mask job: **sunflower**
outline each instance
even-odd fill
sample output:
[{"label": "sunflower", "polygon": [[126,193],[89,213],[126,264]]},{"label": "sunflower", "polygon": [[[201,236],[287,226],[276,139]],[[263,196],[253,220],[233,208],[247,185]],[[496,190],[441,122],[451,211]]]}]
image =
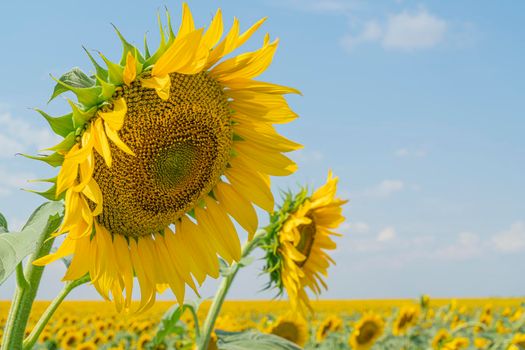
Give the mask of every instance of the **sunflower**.
[{"label": "sunflower", "polygon": [[66,349],[75,349],[83,340],[83,336],[78,332],[74,331],[70,331],[61,339],[60,344],[61,348]]},{"label": "sunflower", "polygon": [[404,335],[409,328],[413,325],[417,323],[417,319],[419,315],[419,311],[416,307],[404,306],[399,312],[394,322],[392,334],[396,336]]},{"label": "sunflower", "polygon": [[474,339],[474,346],[478,349],[486,349],[492,344],[491,340],[484,338],[478,337]]},{"label": "sunflower", "polygon": [[366,350],[372,347],[378,338],[380,337],[384,330],[384,322],[382,318],[378,315],[373,313],[365,313],[360,320],[356,323],[353,331],[351,334],[348,342],[351,348],[355,350]]},{"label": "sunflower", "polygon": [[525,349],[525,333],[517,333],[519,334],[515,334],[511,341],[511,345],[514,345],[517,349],[521,350]]},{"label": "sunflower", "polygon": [[136,342],[136,348],[139,350],[144,350],[148,349],[148,345],[151,341],[152,340],[152,336],[147,334],[148,333],[145,333],[141,335]]},{"label": "sunflower", "polygon": [[305,345],[308,339],[308,325],[305,319],[299,315],[295,314],[288,314],[279,317],[268,329],[268,333],[270,333],[286,339],[302,347]]},{"label": "sunflower", "polygon": [[79,344],[76,348],[76,350],[96,350],[98,349],[97,344],[94,343],[90,341]]},{"label": "sunflower", "polygon": [[443,350],[459,350],[464,349],[468,347],[470,343],[469,339],[464,337],[459,337],[453,339],[448,342],[447,342],[440,348]]},{"label": "sunflower", "polygon": [[340,331],[343,327],[343,323],[342,319],[337,316],[333,315],[331,315],[326,318],[320,325],[317,330],[316,334],[316,338],[317,342],[321,342],[327,337],[330,332],[335,332]]},{"label": "sunflower", "polygon": [[153,305],[157,293],[169,285],[179,302],[183,303],[186,284],[194,290],[208,276],[219,277],[218,254],[229,263],[239,260],[241,252],[239,240],[232,218],[252,237],[259,223],[253,204],[269,212],[273,211],[274,199],[270,190],[270,176],[286,176],[296,171],[296,164],[282,154],[302,147],[279,135],[273,125],[290,122],[298,116],[289,107],[284,95],[299,92],[292,88],[255,80],[270,64],[279,43],[266,35],[260,49],[224,59],[249,39],[265,20],[260,20],[244,32],[240,32],[239,21],[235,19],[230,30],[221,41],[223,26],[221,10],[217,11],[208,29],[196,28],[189,7],[183,3],[182,22],[176,35],[172,29],[169,15],[166,33],[161,22],[160,47],[151,54],[146,42],[143,54],[116,30],[123,45],[122,59],[116,64],[100,54],[104,67],[86,50],[95,68],[95,75],[89,76],[75,68],[58,79],[52,98],[69,91],[76,95],[77,102],[69,101],[72,113],[55,118],[41,111],[55,133],[63,137],[63,141],[51,148],[52,154],[32,157],[60,168],[51,188],[41,194],[51,199],[65,199],[65,217],[55,235],[68,234],[57,251],[36,261],[36,265],[44,265],[67,255],[74,255],[63,280],[74,280],[88,273],[94,286],[105,299],[114,301],[118,311],[130,308],[134,275],[138,279],[142,300],[137,311],[142,311]]},{"label": "sunflower", "polygon": [[434,336],[431,344],[433,349],[438,350],[439,350],[444,343],[451,337],[450,333],[445,329],[440,329]]},{"label": "sunflower", "polygon": [[321,292],[321,287],[327,288],[322,276],[326,276],[330,263],[335,263],[325,250],[336,249],[336,243],[331,239],[332,235],[340,235],[334,231],[344,220],[342,213],[342,205],[348,201],[335,198],[338,179],[329,172],[326,183],[309,196],[306,188],[294,196],[289,193],[280,209],[272,215],[265,244],[261,245],[266,251],[266,263],[265,270],[270,276],[268,287],[276,286],[280,295],[286,290],[294,311],[305,313],[307,309],[312,310],[306,290],[307,287],[318,296]]}]

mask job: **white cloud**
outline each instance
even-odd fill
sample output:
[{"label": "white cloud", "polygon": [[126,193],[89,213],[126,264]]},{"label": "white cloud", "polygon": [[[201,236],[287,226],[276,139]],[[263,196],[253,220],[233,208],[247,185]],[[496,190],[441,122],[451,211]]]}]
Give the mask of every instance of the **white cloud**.
[{"label": "white cloud", "polygon": [[405,158],[411,157],[416,158],[421,158],[425,157],[427,154],[426,150],[420,149],[413,149],[415,150],[405,148],[401,148],[396,150],[394,154],[396,157]]},{"label": "white cloud", "polygon": [[396,192],[403,190],[405,186],[404,182],[400,180],[384,180],[372,188],[365,190],[365,195],[373,197],[387,197]]},{"label": "white cloud", "polygon": [[439,250],[435,253],[435,257],[439,259],[448,260],[467,260],[471,258],[479,256],[482,252],[483,246],[482,242],[480,238],[477,234],[469,232],[461,232],[454,243]]},{"label": "white cloud", "polygon": [[0,197],[6,196],[10,194],[15,190],[19,190],[21,188],[26,187],[28,183],[27,180],[36,177],[32,174],[28,173],[18,173],[11,170],[3,169],[5,168],[0,168]]},{"label": "white cloud", "polygon": [[449,25],[446,21],[431,14],[423,9],[416,12],[410,12],[405,10],[399,13],[391,15],[384,21],[380,21],[376,19],[364,21],[359,32],[346,34],[340,41],[342,47],[349,51],[359,44],[368,43],[375,43],[379,44],[384,48],[390,50],[410,51],[434,48],[443,42]]},{"label": "white cloud", "polygon": [[315,150],[309,151],[303,150],[305,149],[301,149],[293,153],[292,158],[301,164],[308,164],[321,162],[324,158],[324,156],[322,152]]},{"label": "white cloud", "polygon": [[513,253],[525,250],[525,221],[517,221],[511,225],[510,229],[500,232],[495,235],[491,238],[491,242],[496,250],[505,253]]},{"label": "white cloud", "polygon": [[387,227],[382,230],[379,233],[376,239],[379,242],[385,242],[393,240],[396,236],[396,232],[394,228],[392,227]]},{"label": "white cloud", "polygon": [[22,119],[14,118],[10,113],[4,112],[0,114],[0,148],[3,152],[0,152],[0,157],[11,157],[18,152],[28,152],[35,153],[37,150],[52,146],[59,141],[59,137],[53,134],[48,129],[36,127]]},{"label": "white cloud", "polygon": [[355,221],[357,222],[347,222],[343,223],[340,227],[340,231],[343,232],[348,232],[352,233],[363,234],[368,233],[370,229],[369,225],[365,222],[359,221]]},{"label": "white cloud", "polygon": [[421,10],[416,13],[411,13],[404,11],[398,14],[389,16],[386,26],[385,33],[382,42],[383,47],[390,49],[410,50],[419,49],[426,49],[434,47],[442,42],[447,28],[447,22],[429,13],[425,10]]}]

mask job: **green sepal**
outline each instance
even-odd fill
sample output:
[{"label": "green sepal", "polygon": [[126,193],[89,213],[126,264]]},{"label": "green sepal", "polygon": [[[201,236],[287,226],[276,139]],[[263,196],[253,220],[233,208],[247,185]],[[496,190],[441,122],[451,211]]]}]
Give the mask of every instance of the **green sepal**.
[{"label": "green sepal", "polygon": [[37,194],[47,199],[52,201],[56,201],[64,199],[65,195],[65,191],[62,193],[57,197],[56,194],[56,184],[53,184],[50,188],[44,191],[38,191],[26,189],[23,189],[24,191]]},{"label": "green sepal", "polygon": [[56,152],[65,151],[69,151],[73,146],[76,142],[76,136],[75,132],[71,132],[59,143],[56,145],[46,149],[45,150],[55,151]]},{"label": "green sepal", "polygon": [[37,179],[28,180],[28,182],[43,182],[52,183],[56,183],[57,179],[57,177],[52,177],[54,178]]},{"label": "green sepal", "polygon": [[102,79],[106,81],[107,81],[108,77],[108,71],[104,68],[98,64],[98,63],[94,58],[88,51],[84,46],[83,48],[84,50],[88,56],[94,66],[96,71],[96,75]]},{"label": "green sepal", "polygon": [[97,81],[100,85],[102,89],[101,94],[100,96],[101,100],[106,101],[110,99],[114,93],[116,88],[113,84],[105,82],[101,77],[97,76],[96,77]]},{"label": "green sepal", "polygon": [[80,108],[77,104],[70,100],[68,100],[69,103],[72,109],[73,121],[73,122],[75,129],[77,129],[83,127],[95,114],[97,110],[97,107],[92,107],[86,111]]},{"label": "green sepal", "polygon": [[144,52],[145,61],[147,61],[151,56],[147,42],[147,36],[145,33],[144,38],[144,48],[145,54]]},{"label": "green sepal", "polygon": [[47,121],[54,132],[58,135],[64,137],[68,135],[72,131],[74,131],[73,121],[72,117],[72,113],[70,113],[60,117],[53,117],[43,111],[39,109],[35,109],[35,111],[41,114]]},{"label": "green sepal", "polygon": [[168,45],[166,41],[166,39],[160,16],[160,13],[157,14],[160,34],[160,42],[157,51],[144,62],[144,67],[146,68],[154,64],[165,51],[167,49]]},{"label": "green sepal", "polygon": [[144,63],[144,58],[137,49],[137,48],[128,42],[123,36],[118,29],[113,23],[112,25],[116,33],[121,41],[123,48],[122,57],[121,55],[120,65],[125,67],[126,63],[127,53],[132,52],[137,60],[138,63]]},{"label": "green sepal", "polygon": [[99,54],[106,64],[108,68],[108,82],[113,84],[114,85],[119,86],[123,84],[123,70],[124,68],[118,64],[113,62],[106,58],[103,54],[99,52]]},{"label": "green sepal", "polygon": [[[42,161],[47,163],[48,164],[53,167],[57,167],[62,165],[64,160],[64,156],[56,152],[49,155],[34,156],[20,153],[20,155],[21,155],[27,158]],[[72,133],[73,135],[73,141],[74,139],[74,133]],[[57,145],[53,147],[56,147],[60,145],[60,144]],[[68,151],[70,147],[69,146]]]},{"label": "green sepal", "polygon": [[168,44],[170,44],[175,40],[176,36],[173,30],[170,14],[167,8],[166,7],[166,12],[167,24],[169,35],[168,40]]}]

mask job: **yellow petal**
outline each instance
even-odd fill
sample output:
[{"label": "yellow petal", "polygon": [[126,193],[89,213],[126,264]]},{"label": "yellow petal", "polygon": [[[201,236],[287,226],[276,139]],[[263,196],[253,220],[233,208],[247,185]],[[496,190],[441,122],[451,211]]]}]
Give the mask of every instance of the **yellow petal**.
[{"label": "yellow petal", "polygon": [[127,107],[126,102],[124,98],[121,98],[113,102],[113,110],[109,112],[105,112],[99,111],[98,114],[113,130],[119,130],[122,128],[127,111]]},{"label": "yellow petal", "polygon": [[165,76],[155,76],[148,79],[141,79],[141,83],[143,87],[155,89],[159,97],[163,100],[168,100],[171,86],[170,76],[166,74]]},{"label": "yellow petal", "polygon": [[195,57],[201,41],[203,29],[199,29],[179,37],[177,37],[167,50],[162,55],[155,64],[152,71],[152,76],[157,77],[163,77],[171,73],[194,74],[200,72],[204,66],[197,66],[195,62]]},{"label": "yellow petal", "polygon": [[110,167],[112,166],[112,159],[111,152],[108,140],[105,132],[103,126],[103,121],[101,118],[97,118],[97,119],[93,124],[93,133],[95,140],[94,147],[97,152],[102,156],[107,166]]},{"label": "yellow petal", "polygon": [[118,133],[111,128],[109,126],[107,123],[104,124],[105,128],[106,134],[111,141],[119,148],[126,153],[135,156],[135,153],[122,141],[118,135]]},{"label": "yellow petal", "polygon": [[192,14],[186,2],[183,2],[182,7],[182,18],[181,22],[177,36],[182,36],[186,35],[195,30],[194,22]]},{"label": "yellow petal", "polygon": [[126,64],[123,71],[123,80],[126,85],[130,86],[133,81],[135,80],[137,71],[136,68],[136,59],[134,55],[129,52],[127,54],[126,60]]},{"label": "yellow petal", "polygon": [[221,204],[226,210],[249,234],[249,240],[251,238],[257,229],[258,225],[258,220],[257,215],[251,203],[236,191],[232,186],[221,181],[215,186],[214,193]]},{"label": "yellow petal", "polygon": [[223,31],[223,25],[222,14],[221,9],[218,9],[209,27],[206,32],[203,36],[202,41],[202,45],[208,49],[206,50],[211,50],[217,43],[220,39],[222,35]]}]

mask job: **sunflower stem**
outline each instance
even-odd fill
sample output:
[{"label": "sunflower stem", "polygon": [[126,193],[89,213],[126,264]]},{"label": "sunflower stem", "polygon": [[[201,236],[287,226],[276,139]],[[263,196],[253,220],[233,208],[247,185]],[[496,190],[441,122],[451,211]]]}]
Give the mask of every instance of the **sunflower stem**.
[{"label": "sunflower stem", "polygon": [[63,288],[60,292],[46,309],[29,335],[23,342],[23,350],[27,350],[31,349],[38,339],[41,333],[59,306],[71,291],[77,287],[90,281],[89,275],[85,275],[85,276],[79,279],[72,281],[66,282]]},{"label": "sunflower stem", "polygon": [[5,328],[4,335],[2,341],[2,350],[21,350],[26,327],[28,322],[33,303],[37,293],[43,272],[44,267],[33,265],[33,261],[45,255],[49,254],[54,240],[50,235],[53,230],[45,229],[37,244],[37,249],[29,258],[24,271],[21,267],[17,267],[17,287],[11,306]]},{"label": "sunflower stem", "polygon": [[234,262],[230,267],[228,274],[224,276],[215,295],[201,330],[201,337],[197,338],[198,348],[200,350],[207,350],[215,323],[230,287],[234,279],[238,272],[244,265],[240,263],[242,259],[248,257],[253,250],[257,247],[261,241],[261,238],[265,236],[267,232],[261,229],[257,231],[252,240],[245,243],[242,249],[241,258],[238,262]]}]

